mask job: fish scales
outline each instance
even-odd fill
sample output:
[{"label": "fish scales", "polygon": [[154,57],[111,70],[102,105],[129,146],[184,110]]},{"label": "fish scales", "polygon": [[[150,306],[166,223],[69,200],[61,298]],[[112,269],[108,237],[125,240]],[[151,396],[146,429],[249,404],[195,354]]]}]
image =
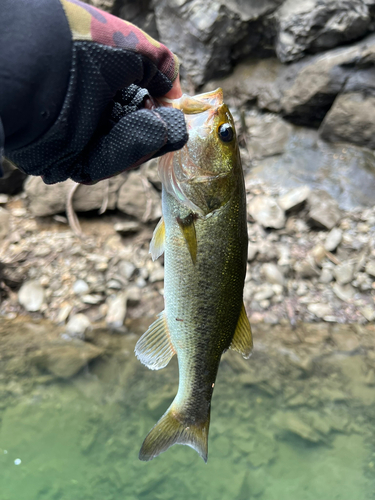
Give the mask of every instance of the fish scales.
[{"label": "fish scales", "polygon": [[159,172],[162,180],[162,204],[163,218],[155,230],[150,248],[154,259],[165,251],[165,277],[164,288],[165,310],[137,343],[136,354],[148,368],[159,369],[167,365],[173,355],[177,353],[179,369],[179,388],[173,403],[145,439],[140,454],[141,460],[150,460],[174,444],[185,444],[191,446],[207,461],[211,400],[221,356],[230,347],[249,357],[252,346],[251,331],[243,304],[243,288],[246,271],[247,247],[246,198],[241,162],[232,117],[222,101],[222,94],[219,90],[193,98],[183,97],[183,110],[198,115],[186,118],[190,131],[188,144],[180,151],[161,159]]}]

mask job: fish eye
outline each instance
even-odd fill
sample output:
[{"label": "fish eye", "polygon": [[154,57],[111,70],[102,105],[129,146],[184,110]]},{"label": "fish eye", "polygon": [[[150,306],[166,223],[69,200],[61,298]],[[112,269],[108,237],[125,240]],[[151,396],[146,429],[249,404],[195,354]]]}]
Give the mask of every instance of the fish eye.
[{"label": "fish eye", "polygon": [[229,142],[233,139],[234,135],[234,132],[232,126],[228,123],[223,123],[223,124],[219,126],[218,131],[219,136],[222,141],[225,142]]}]

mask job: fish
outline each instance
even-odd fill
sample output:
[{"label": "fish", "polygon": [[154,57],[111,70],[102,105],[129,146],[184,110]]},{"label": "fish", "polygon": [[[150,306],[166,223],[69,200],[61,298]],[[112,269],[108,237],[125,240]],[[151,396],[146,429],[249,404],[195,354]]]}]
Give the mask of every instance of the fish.
[{"label": "fish", "polygon": [[185,95],[166,104],[182,110],[185,114],[189,137],[187,144],[178,151],[165,154],[159,161],[159,174],[162,184],[162,217],[155,229],[150,245],[150,253],[154,260],[164,253],[164,294],[165,308],[136,344],[135,354],[144,365],[153,370],[163,369],[176,353],[178,359],[179,383],[177,394],[171,405],[145,438],[139,454],[140,461],[150,461],[176,443],[191,446],[207,463],[211,401],[218,369],[222,354],[230,348],[249,358],[253,347],[251,328],[243,302],[243,290],[246,271],[248,243],[244,178],[233,117],[223,99],[222,89],[192,97]]}]

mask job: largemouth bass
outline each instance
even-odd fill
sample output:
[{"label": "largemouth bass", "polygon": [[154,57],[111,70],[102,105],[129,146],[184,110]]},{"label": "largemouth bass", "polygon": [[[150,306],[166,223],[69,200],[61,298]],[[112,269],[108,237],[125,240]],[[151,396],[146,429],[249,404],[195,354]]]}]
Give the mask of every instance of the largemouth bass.
[{"label": "largemouth bass", "polygon": [[223,100],[222,90],[218,90],[191,98],[187,96],[171,102],[173,106],[183,110],[186,115],[189,137],[187,145],[179,151],[165,155],[159,162],[159,173],[162,183],[162,218],[155,230],[150,246],[153,260],[165,252],[165,278],[164,287],[165,309],[136,344],[135,352],[140,361],[151,369],[162,369],[177,353],[179,369],[179,388],[173,403],[149,433],[143,443],[139,456],[140,460],[151,460],[174,444],[184,444],[193,447],[207,462],[211,400],[221,356],[229,348],[239,351],[246,359],[251,355],[252,339],[250,326],[243,303],[243,289],[246,270],[247,242],[246,201],[243,174],[233,118]]}]

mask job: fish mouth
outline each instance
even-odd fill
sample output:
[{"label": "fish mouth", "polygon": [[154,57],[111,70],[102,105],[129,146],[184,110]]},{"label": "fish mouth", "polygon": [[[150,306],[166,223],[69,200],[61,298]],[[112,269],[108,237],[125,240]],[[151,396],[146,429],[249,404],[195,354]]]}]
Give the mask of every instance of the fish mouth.
[{"label": "fish mouth", "polygon": [[162,98],[158,99],[158,103],[164,106],[172,107],[180,110],[188,115],[200,113],[217,108],[223,104],[223,92],[221,88],[217,88],[216,90],[210,92],[199,94],[193,97],[192,97],[184,93],[180,99],[174,99]]}]

